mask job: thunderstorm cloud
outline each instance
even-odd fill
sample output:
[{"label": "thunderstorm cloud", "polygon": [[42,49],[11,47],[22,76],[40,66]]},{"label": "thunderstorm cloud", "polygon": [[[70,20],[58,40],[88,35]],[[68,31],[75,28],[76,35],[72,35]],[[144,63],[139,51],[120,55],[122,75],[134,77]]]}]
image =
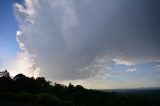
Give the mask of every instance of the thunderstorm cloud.
[{"label": "thunderstorm cloud", "polygon": [[81,79],[88,78],[97,74],[101,73],[101,70],[106,66],[105,61],[112,61],[116,64],[120,64],[129,65],[141,63],[151,62],[160,60],[160,5],[160,1],[156,0],[87,0],[25,0],[24,4],[14,4],[14,8],[16,17],[20,24],[19,29],[17,32],[17,40],[22,51],[26,53],[32,57],[32,62],[34,67],[39,67],[39,74],[49,78],[56,79],[68,80]]}]

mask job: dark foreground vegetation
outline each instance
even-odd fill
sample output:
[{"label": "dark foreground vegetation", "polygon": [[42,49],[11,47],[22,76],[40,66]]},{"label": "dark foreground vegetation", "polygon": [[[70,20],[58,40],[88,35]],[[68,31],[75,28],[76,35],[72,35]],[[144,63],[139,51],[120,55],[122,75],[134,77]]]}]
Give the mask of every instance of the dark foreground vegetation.
[{"label": "dark foreground vegetation", "polygon": [[112,93],[94,90],[89,90],[84,88],[80,85],[74,86],[71,83],[67,86],[61,84],[57,84],[55,83],[53,87],[53,84],[52,86],[50,81],[46,81],[44,77],[33,78],[33,77],[30,78],[22,74],[19,74],[12,78],[10,77],[9,72],[5,70],[6,71],[0,72],[0,106],[160,106],[160,96],[140,95],[122,94]]}]

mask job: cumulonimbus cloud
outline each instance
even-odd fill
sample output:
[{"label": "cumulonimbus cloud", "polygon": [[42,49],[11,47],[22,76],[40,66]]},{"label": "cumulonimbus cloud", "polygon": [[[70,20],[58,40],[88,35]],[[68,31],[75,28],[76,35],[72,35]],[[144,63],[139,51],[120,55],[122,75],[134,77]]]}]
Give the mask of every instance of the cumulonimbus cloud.
[{"label": "cumulonimbus cloud", "polygon": [[20,24],[19,32],[18,32],[17,36],[20,46],[23,51],[27,51],[29,54],[33,56],[33,60],[36,66],[40,68],[40,75],[41,75],[55,79],[60,79],[64,80],[69,79],[76,79],[87,78],[96,75],[100,70],[102,68],[101,59],[105,59],[110,60],[117,62],[121,65],[121,62],[128,64],[134,64],[142,62],[146,62],[155,61],[160,59],[160,46],[159,39],[160,41],[159,33],[160,23],[159,19],[160,17],[159,6],[159,2],[155,0],[152,1],[148,0],[136,0],[132,1],[128,0],[102,0],[100,1],[94,0],[30,0],[25,0],[25,4],[15,4],[14,7],[16,16]]}]

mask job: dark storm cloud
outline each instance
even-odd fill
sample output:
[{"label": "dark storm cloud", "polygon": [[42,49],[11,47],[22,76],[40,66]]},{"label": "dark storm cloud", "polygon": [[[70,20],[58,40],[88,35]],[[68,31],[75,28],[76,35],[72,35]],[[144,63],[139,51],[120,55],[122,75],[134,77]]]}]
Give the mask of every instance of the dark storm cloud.
[{"label": "dark storm cloud", "polygon": [[120,64],[136,64],[144,62],[150,62],[160,60],[160,44],[159,40],[160,30],[159,32],[160,26],[160,6],[159,8],[160,2],[157,0],[104,0],[99,1],[95,0],[82,0],[78,1],[72,0],[55,0],[51,1],[43,0],[34,1],[26,0],[25,8],[19,4],[15,4],[15,11],[17,18],[20,22],[20,32],[17,36],[19,40],[19,42],[31,55],[35,55],[34,60],[36,66],[40,67],[41,70],[40,73],[48,77],[56,79],[74,79],[87,78],[98,74],[103,65],[102,65],[101,60],[106,59],[109,61],[114,61]]}]

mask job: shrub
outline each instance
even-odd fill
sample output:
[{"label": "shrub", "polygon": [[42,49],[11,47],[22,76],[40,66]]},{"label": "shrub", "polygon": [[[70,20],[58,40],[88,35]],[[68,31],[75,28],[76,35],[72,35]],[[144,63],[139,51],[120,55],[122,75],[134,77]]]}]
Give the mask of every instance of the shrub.
[{"label": "shrub", "polygon": [[0,100],[17,100],[17,95],[13,94],[15,93],[7,92],[3,92],[5,93],[0,93]]},{"label": "shrub", "polygon": [[31,93],[23,92],[17,94],[17,99],[23,101],[28,101],[28,97],[29,98],[33,95]]},{"label": "shrub", "polygon": [[54,105],[60,106],[57,104],[60,104],[60,102],[58,98],[56,96],[48,94],[39,94],[38,96],[37,94],[35,101],[34,100],[35,104],[39,104],[47,106],[54,106],[52,105],[56,106]]}]

